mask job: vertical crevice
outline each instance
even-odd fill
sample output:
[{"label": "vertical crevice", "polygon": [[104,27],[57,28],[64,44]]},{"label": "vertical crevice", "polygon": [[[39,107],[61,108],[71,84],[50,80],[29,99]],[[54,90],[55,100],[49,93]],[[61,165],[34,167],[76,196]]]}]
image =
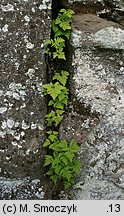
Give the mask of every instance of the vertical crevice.
[{"label": "vertical crevice", "polygon": [[[48,77],[47,80],[49,82],[51,81],[53,74],[54,76],[55,71],[57,71],[61,70],[62,67],[64,71],[65,70],[68,70],[67,64],[68,56],[68,51],[67,53],[68,48],[67,47],[69,43],[70,42],[66,40],[66,39],[65,37],[66,43],[65,52],[66,58],[66,62],[65,64],[65,60],[57,59],[52,60],[48,57],[45,58],[47,58],[46,61],[48,65],[47,72]],[[69,8],[68,0],[52,0],[52,13],[51,20],[53,20],[57,18],[59,12],[62,8],[67,9]],[[54,37],[54,35],[51,28],[51,33],[50,38],[53,39]]]},{"label": "vertical crevice", "polygon": [[68,0],[52,0],[52,19],[56,19],[57,16],[60,10],[60,9],[64,8],[67,9],[69,7]]},{"label": "vertical crevice", "polygon": [[[60,59],[54,59],[54,60],[47,56],[46,55],[47,72],[46,70],[47,76],[47,83],[50,83],[52,80],[52,78],[55,73],[55,72],[63,70],[70,71],[72,63],[72,52],[73,54],[71,43],[70,45],[70,41],[65,38],[65,42],[66,44],[64,52],[65,52],[66,60]],[[51,18],[52,20],[57,18],[59,12],[62,8],[66,9],[70,8],[68,6],[68,0],[52,0],[52,14]],[[51,199],[56,200],[54,199],[59,199],[59,195],[61,190],[63,190],[63,183],[60,182],[60,183],[55,186],[50,184],[52,183],[50,182],[49,184],[49,179],[47,179],[50,189],[48,193],[47,191],[46,199]],[[51,34],[50,38],[53,39],[54,37],[54,35],[51,28]],[[48,112],[50,108],[48,106],[47,108]],[[69,82],[67,85],[68,89],[69,87]],[[47,101],[49,101],[49,98],[47,98]],[[59,127],[58,130],[59,132]],[[48,149],[47,151],[49,151]],[[66,110],[65,111],[66,113]],[[49,155],[49,152],[48,153]]]}]

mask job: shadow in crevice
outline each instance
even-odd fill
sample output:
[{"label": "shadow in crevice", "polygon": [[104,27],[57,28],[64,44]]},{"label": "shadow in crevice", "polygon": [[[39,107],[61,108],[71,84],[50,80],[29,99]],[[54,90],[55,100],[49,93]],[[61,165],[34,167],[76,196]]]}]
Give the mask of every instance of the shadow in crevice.
[{"label": "shadow in crevice", "polygon": [[52,0],[52,20],[57,18],[57,16],[59,12],[62,8],[66,8],[65,9],[69,8],[68,0]]}]

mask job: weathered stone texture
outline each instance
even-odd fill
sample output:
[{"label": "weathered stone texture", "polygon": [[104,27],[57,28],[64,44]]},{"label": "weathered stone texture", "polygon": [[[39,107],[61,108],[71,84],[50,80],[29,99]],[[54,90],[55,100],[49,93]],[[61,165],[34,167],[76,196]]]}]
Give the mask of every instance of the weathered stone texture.
[{"label": "weathered stone texture", "polygon": [[106,5],[112,7],[112,6],[115,7],[122,9],[124,9],[124,1],[122,0],[68,0],[68,2],[72,4],[75,3],[83,3],[84,5],[93,4],[97,4],[95,5],[99,4]]},{"label": "weathered stone texture", "polygon": [[[71,102],[69,114],[63,122],[61,133],[70,138],[74,137],[76,141],[81,143],[81,149],[79,157],[83,166],[80,177],[77,181],[77,183],[71,191],[68,198],[77,199],[124,199],[124,36],[124,30],[114,24],[115,23],[105,21],[101,19],[101,25],[100,24],[100,20],[96,15],[91,15],[92,19],[88,23],[88,28],[86,25],[90,15],[81,15],[83,16],[75,15],[73,23],[73,30],[72,41],[75,48],[72,66],[73,64],[74,75],[73,73],[70,86],[71,90]],[[98,23],[101,27],[98,30]],[[97,40],[99,37],[99,44]]]},{"label": "weathered stone texture", "polygon": [[38,179],[31,180],[31,178],[20,179],[20,180],[15,179],[11,180],[13,179],[0,178],[0,190],[1,198],[4,199],[24,200],[31,199],[43,199],[44,197],[44,189],[41,185],[41,181]]},{"label": "weathered stone texture", "polygon": [[[42,93],[42,85],[46,80],[46,65],[44,57],[44,42],[50,35],[51,7],[51,0],[17,0],[1,0],[1,44],[2,48],[1,52],[2,58],[1,66],[0,93],[0,174],[1,176],[10,180],[20,178],[22,182],[24,177],[28,177],[32,179],[41,179],[44,152],[41,146],[44,139],[44,118],[47,109],[47,105]],[[5,189],[7,179],[4,184],[0,183],[0,191],[3,191],[2,184]],[[4,193],[0,192],[0,198],[4,198]],[[9,183],[13,188],[13,183]]]}]

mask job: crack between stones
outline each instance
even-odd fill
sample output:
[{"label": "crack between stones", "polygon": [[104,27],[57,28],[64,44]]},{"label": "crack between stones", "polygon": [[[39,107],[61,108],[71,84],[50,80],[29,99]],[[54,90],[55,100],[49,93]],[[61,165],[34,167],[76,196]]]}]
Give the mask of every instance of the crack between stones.
[{"label": "crack between stones", "polygon": [[[55,71],[63,70],[70,71],[70,70],[72,63],[72,53],[70,50],[71,44],[68,42],[70,41],[65,41],[66,45],[65,48],[64,52],[65,50],[66,62],[65,60],[57,59],[51,60],[50,57],[46,56],[46,79],[47,83],[51,82],[52,80],[53,74],[54,76]],[[63,8],[67,9],[68,7],[68,0],[52,0],[52,11],[51,20],[56,19],[60,10]],[[46,194],[45,199],[51,199],[53,200],[60,199],[59,195],[61,190],[63,190],[63,188],[61,188],[61,181],[59,185],[55,186],[56,185],[51,185],[51,183],[49,179],[47,179],[49,186],[49,193],[47,190],[47,196]],[[51,28],[51,32],[50,39],[53,39],[54,37],[52,30]],[[69,88],[69,81],[67,84],[67,88]],[[47,106],[47,112],[49,112],[49,107]],[[47,105],[49,98],[47,96]],[[66,109],[68,108],[65,108],[65,112],[66,114]],[[58,130],[59,132],[59,127],[61,126],[58,126]],[[48,149],[47,151],[49,151]]]}]

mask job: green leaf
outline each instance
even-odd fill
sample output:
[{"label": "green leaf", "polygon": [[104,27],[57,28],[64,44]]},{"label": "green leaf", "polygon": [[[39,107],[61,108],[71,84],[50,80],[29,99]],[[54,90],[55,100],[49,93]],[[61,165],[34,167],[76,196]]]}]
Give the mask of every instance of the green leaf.
[{"label": "green leaf", "polygon": [[53,161],[53,160],[52,156],[48,155],[46,155],[45,158],[45,162],[44,166],[50,165]]},{"label": "green leaf", "polygon": [[59,28],[58,27],[55,23],[57,21],[53,20],[51,25],[52,29],[54,32],[55,34],[57,32]]},{"label": "green leaf", "polygon": [[61,101],[64,99],[65,99],[66,96],[62,90],[58,96],[60,102]]},{"label": "green leaf", "polygon": [[52,142],[58,138],[57,136],[59,135],[52,134],[48,136],[50,137],[49,138]]},{"label": "green leaf", "polygon": [[61,76],[59,73],[55,73],[55,74],[52,79],[54,80],[58,80],[64,87],[66,83],[69,75],[70,74],[66,71],[61,71]]},{"label": "green leaf", "polygon": [[52,134],[53,133],[52,130],[47,131],[47,134]]},{"label": "green leaf", "polygon": [[64,112],[64,110],[57,109],[56,111],[57,115],[62,115]]},{"label": "green leaf", "polygon": [[45,45],[50,45],[54,42],[53,41],[52,39],[48,39],[45,43]]},{"label": "green leaf", "polygon": [[66,60],[65,55],[65,54],[66,53],[62,52],[58,54],[58,59],[62,59]]},{"label": "green leaf", "polygon": [[50,49],[49,48],[45,48],[47,49],[43,52],[46,54],[50,54],[49,50],[50,52]]},{"label": "green leaf", "polygon": [[74,166],[73,171],[78,174],[80,173],[81,165],[80,161],[79,161],[75,159],[74,162]]},{"label": "green leaf", "polygon": [[53,184],[56,184],[59,178],[58,179],[58,175],[54,175],[49,178],[55,183]]},{"label": "green leaf", "polygon": [[[59,144],[59,145],[62,149],[63,150],[67,148],[68,146],[68,144],[66,140],[64,139],[62,139]],[[68,147],[68,149],[69,149],[69,148]]]},{"label": "green leaf", "polygon": [[55,115],[55,111],[51,110],[52,111],[45,116],[45,117],[50,118],[50,117],[54,117]]},{"label": "green leaf", "polygon": [[65,151],[65,156],[70,160],[68,161],[72,162],[74,157],[74,154],[69,151],[67,151],[66,153]]},{"label": "green leaf", "polygon": [[61,17],[59,15],[55,21],[55,25],[62,23],[61,22]]},{"label": "green leaf", "polygon": [[70,142],[70,151],[73,152],[77,152],[80,148],[75,142],[73,138]]},{"label": "green leaf", "polygon": [[62,157],[61,158],[62,161],[65,165],[66,167],[68,164],[68,159],[64,156]]},{"label": "green leaf", "polygon": [[63,117],[61,116],[57,116],[54,118],[55,122],[55,126],[58,126],[60,122],[61,122]]},{"label": "green leaf", "polygon": [[67,10],[62,8],[60,11],[60,13],[65,13],[66,11]]},{"label": "green leaf", "polygon": [[49,139],[46,139],[44,143],[43,142],[43,147],[46,147],[50,145],[51,144]]},{"label": "green leaf", "polygon": [[55,174],[59,175],[59,173],[62,168],[60,165],[57,165],[54,170],[55,172]]},{"label": "green leaf", "polygon": [[61,8],[60,13],[63,13],[69,15],[73,15],[74,13],[74,11],[70,9],[66,10],[67,9],[62,9]]},{"label": "green leaf", "polygon": [[60,46],[61,44],[62,47],[65,46],[65,40],[63,38],[59,37],[58,37],[54,39],[54,42],[55,44]]},{"label": "green leaf", "polygon": [[67,30],[66,32],[65,30],[64,36],[68,37],[66,38],[69,39],[70,38],[71,32],[72,31]]},{"label": "green leaf", "polygon": [[54,120],[55,115],[55,111],[52,110],[50,113],[45,116],[46,117],[47,125],[50,126]]},{"label": "green leaf", "polygon": [[59,156],[57,155],[54,159],[52,163],[52,168],[54,168],[55,170],[56,165],[57,167],[60,162]]},{"label": "green leaf", "polygon": [[53,134],[57,136],[58,136],[59,132],[58,134],[58,131],[53,131]]},{"label": "green leaf", "polygon": [[54,104],[54,101],[52,100],[50,100],[48,104],[48,106],[50,106]]},{"label": "green leaf", "polygon": [[51,112],[44,117],[46,117],[47,125],[49,126],[53,123],[56,125],[54,126],[58,126],[58,125],[61,121],[63,117],[62,116],[62,115],[64,111],[62,110],[57,109],[56,111],[51,110]]},{"label": "green leaf", "polygon": [[64,31],[72,29],[71,28],[71,27],[69,23],[64,21],[65,22],[61,22],[60,25],[60,26]]},{"label": "green leaf", "polygon": [[65,181],[64,184],[64,188],[65,190],[69,188],[71,185],[71,183],[67,181]]},{"label": "green leaf", "polygon": [[53,99],[54,101],[56,98],[60,93],[63,89],[64,87],[58,82],[54,83],[56,84],[51,83],[43,85],[44,92],[45,94],[49,94]]},{"label": "green leaf", "polygon": [[58,143],[54,143],[50,145],[49,148],[50,149],[54,150],[52,151],[60,152],[60,147],[59,149]]},{"label": "green leaf", "polygon": [[55,32],[55,37],[57,37],[63,35],[64,35],[63,30],[57,29],[59,30]]},{"label": "green leaf", "polygon": [[46,174],[51,176],[52,174],[53,176],[53,170],[51,168]]},{"label": "green leaf", "polygon": [[60,101],[54,103],[54,107],[58,109],[64,109],[64,104]]},{"label": "green leaf", "polygon": [[53,52],[53,58],[54,60],[57,56],[58,58],[58,53],[57,52]]},{"label": "green leaf", "polygon": [[69,183],[71,181],[69,180],[73,177],[71,172],[69,171],[65,171],[67,172],[63,173],[63,177],[68,180]]}]

